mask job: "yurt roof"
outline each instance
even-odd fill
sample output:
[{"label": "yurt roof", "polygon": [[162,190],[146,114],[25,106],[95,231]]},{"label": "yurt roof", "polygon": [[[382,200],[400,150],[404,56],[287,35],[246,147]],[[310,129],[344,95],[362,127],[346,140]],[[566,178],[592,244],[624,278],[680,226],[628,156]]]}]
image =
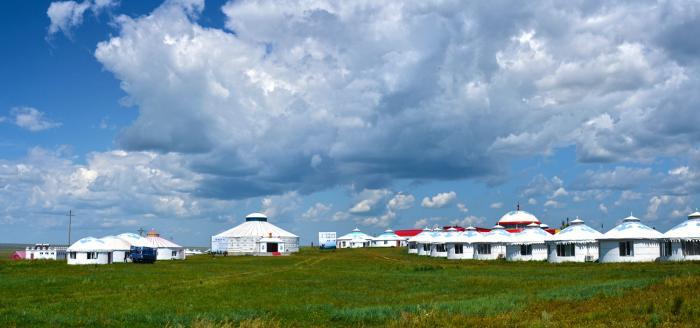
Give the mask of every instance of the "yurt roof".
[{"label": "yurt roof", "polygon": [[151,243],[146,239],[146,238],[134,233],[123,233],[116,236],[116,237],[125,241],[131,245],[131,246],[140,247],[152,247]]},{"label": "yurt roof", "polygon": [[[230,237],[234,238],[249,237],[268,237],[271,235],[274,237],[282,237],[299,238],[295,235],[266,221],[252,220],[254,221],[246,221],[237,226],[216,235],[213,237]],[[254,215],[260,213],[253,213],[248,216]]]},{"label": "yurt roof", "polygon": [[516,211],[511,211],[502,216],[498,222],[499,225],[508,224],[522,224],[535,223],[540,224],[541,222],[532,214],[526,211],[520,210],[514,210]]},{"label": "yurt roof", "polygon": [[507,231],[500,225],[495,225],[491,231],[486,233],[482,233],[476,238],[474,242],[487,243],[500,243],[511,242],[513,235]]},{"label": "yurt roof", "polygon": [[106,247],[112,250],[122,251],[126,251],[130,250],[131,246],[131,244],[124,240],[115,236],[106,236],[102,238],[100,238],[101,241],[105,243]]},{"label": "yurt roof", "polygon": [[388,229],[373,239],[378,241],[383,240],[394,241],[401,240],[405,240],[405,238],[397,235],[393,230],[389,229]]},{"label": "yurt roof", "polygon": [[104,241],[93,237],[86,237],[77,241],[66,249],[69,252],[98,252],[111,251],[111,249],[106,245]]},{"label": "yurt roof", "polygon": [[639,219],[631,215],[624,219],[622,223],[604,234],[598,239],[656,239],[663,238],[663,234],[641,223]]},{"label": "yurt roof", "polygon": [[464,231],[459,233],[454,236],[451,240],[451,242],[462,243],[471,243],[476,241],[482,235],[474,229],[470,229],[468,228]]},{"label": "yurt roof", "polygon": [[152,246],[150,247],[159,248],[181,248],[183,247],[173,242],[159,236],[147,236],[146,239],[150,242]]},{"label": "yurt roof", "polygon": [[534,244],[543,243],[550,238],[551,234],[550,234],[539,227],[539,224],[530,224],[524,229],[520,232],[513,234],[511,241],[511,244]]},{"label": "yurt roof", "polygon": [[448,229],[448,231],[442,232],[441,232],[432,239],[432,243],[442,244],[447,243],[452,241],[457,237],[459,233],[456,229],[452,228]]},{"label": "yurt roof", "polygon": [[603,236],[603,234],[592,228],[584,224],[583,220],[577,218],[570,222],[570,226],[562,230],[558,233],[550,237],[550,241],[559,243],[576,242],[594,242]]},{"label": "yurt roof", "polygon": [[335,239],[338,240],[349,240],[358,242],[362,242],[370,240],[374,239],[373,238],[373,237],[362,232],[357,228],[356,228],[352,230],[354,231]]},{"label": "yurt roof", "polygon": [[277,238],[265,237],[266,238],[262,238],[257,241],[259,243],[281,243],[285,242],[281,239]]},{"label": "yurt roof", "polygon": [[687,220],[677,225],[665,233],[662,237],[672,240],[700,240],[700,213],[696,212],[689,215]]},{"label": "yurt roof", "polygon": [[428,241],[429,235],[432,231],[430,229],[426,227],[425,229],[418,234],[414,236],[408,240],[409,242],[424,243]]},{"label": "yurt roof", "polygon": [[246,216],[246,221],[267,221],[268,219],[268,217],[264,214],[256,212],[252,213],[251,213]]}]

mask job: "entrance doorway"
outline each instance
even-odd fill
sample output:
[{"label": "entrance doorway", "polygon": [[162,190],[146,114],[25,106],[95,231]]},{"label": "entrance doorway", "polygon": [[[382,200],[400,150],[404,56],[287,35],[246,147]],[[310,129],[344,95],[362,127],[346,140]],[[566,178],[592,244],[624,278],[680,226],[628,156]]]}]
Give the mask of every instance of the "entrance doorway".
[{"label": "entrance doorway", "polygon": [[113,261],[113,256],[112,252],[108,252],[107,255],[108,253],[108,264],[111,264]]},{"label": "entrance doorway", "polygon": [[278,244],[276,243],[267,243],[267,244],[266,248],[267,252],[278,252]]}]

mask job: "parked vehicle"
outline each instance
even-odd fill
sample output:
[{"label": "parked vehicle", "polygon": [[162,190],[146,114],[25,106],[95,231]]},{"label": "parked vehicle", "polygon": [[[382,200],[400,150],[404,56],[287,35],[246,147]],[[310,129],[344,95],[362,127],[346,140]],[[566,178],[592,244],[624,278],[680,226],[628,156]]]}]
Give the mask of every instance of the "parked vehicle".
[{"label": "parked vehicle", "polygon": [[140,247],[132,246],[130,250],[129,256],[133,263],[155,263],[157,255],[155,248],[147,247]]}]

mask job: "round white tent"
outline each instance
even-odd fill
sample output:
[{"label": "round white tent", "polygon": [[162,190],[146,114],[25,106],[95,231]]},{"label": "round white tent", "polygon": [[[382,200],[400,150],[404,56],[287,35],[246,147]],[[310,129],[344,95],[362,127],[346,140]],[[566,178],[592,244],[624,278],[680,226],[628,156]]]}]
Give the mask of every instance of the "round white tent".
[{"label": "round white tent", "polygon": [[662,259],[667,260],[679,261],[686,260],[700,260],[700,212],[695,211],[688,216],[687,220],[679,224],[668,231],[663,236],[664,241],[661,248],[662,254]]},{"label": "round white tent", "polygon": [[524,228],[521,232],[514,234],[511,242],[507,244],[506,251],[506,259],[510,261],[542,261],[547,259],[547,248],[545,242],[551,235],[542,229],[538,223],[531,223]]},{"label": "round white tent", "polygon": [[336,248],[356,248],[369,247],[372,241],[373,237],[362,232],[357,227],[349,233],[340,237],[336,238]]},{"label": "round white tent", "polygon": [[570,262],[589,262],[596,261],[599,255],[598,244],[598,239],[604,235],[585,224],[583,220],[578,218],[570,222],[570,226],[551,236],[547,242],[548,250],[548,261],[553,263]]},{"label": "round white tent", "polygon": [[123,263],[127,262],[131,246],[128,242],[123,239],[119,238],[115,236],[107,236],[100,239],[111,252],[110,256],[109,263]]},{"label": "round white tent", "polygon": [[648,262],[657,260],[660,256],[659,240],[663,238],[663,234],[641,223],[639,219],[631,215],[624,219],[622,223],[604,234],[599,240],[599,262]]},{"label": "round white tent", "polygon": [[535,223],[539,225],[541,223],[536,216],[526,211],[520,210],[520,207],[518,206],[517,210],[508,212],[502,216],[499,220],[497,224],[505,228],[510,229],[516,229],[525,227],[531,223]]},{"label": "round white tent", "polygon": [[102,240],[92,237],[86,237],[77,241],[67,248],[67,264],[72,265],[97,264],[110,264],[111,250]]},{"label": "round white tent", "polygon": [[[252,213],[247,216],[245,222],[233,228],[216,235],[212,236],[212,252],[225,252],[232,255],[287,255],[299,251],[299,237],[291,233],[268,222],[268,218],[264,214],[258,213]],[[261,252],[261,243],[258,242],[263,238],[274,238],[274,241],[264,243],[265,251]]]},{"label": "round white tent", "polygon": [[505,258],[506,256],[506,244],[512,240],[512,234],[505,230],[503,226],[495,225],[489,233],[482,233],[474,240],[475,250],[475,259],[482,260],[491,260]]},{"label": "round white tent", "polygon": [[383,233],[372,239],[371,247],[398,247],[405,246],[406,242],[406,238],[398,236],[393,230],[387,228]]},{"label": "round white tent", "polygon": [[168,260],[185,259],[185,255],[184,248],[181,246],[161,237],[156,231],[152,230],[147,233],[146,240],[151,244],[150,248],[151,247],[156,249],[156,260]]},{"label": "round white tent", "polygon": [[447,259],[474,259],[474,246],[473,242],[477,240],[480,234],[477,232],[475,228],[470,226],[460,233],[455,234],[449,238],[448,237],[446,242],[447,250]]},{"label": "round white tent", "polygon": [[430,255],[430,243],[432,230],[426,227],[420,233],[413,237],[408,240],[409,246],[409,254],[414,253],[420,255]]},{"label": "round white tent", "polygon": [[144,237],[140,235],[133,233],[123,233],[116,236],[116,237],[125,241],[131,246],[138,247],[152,247],[152,244]]},{"label": "round white tent", "polygon": [[431,247],[431,251],[430,256],[433,257],[442,257],[447,258],[447,253],[446,242],[454,237],[458,232],[454,227],[450,227],[447,231],[437,231],[436,234],[432,235]]}]

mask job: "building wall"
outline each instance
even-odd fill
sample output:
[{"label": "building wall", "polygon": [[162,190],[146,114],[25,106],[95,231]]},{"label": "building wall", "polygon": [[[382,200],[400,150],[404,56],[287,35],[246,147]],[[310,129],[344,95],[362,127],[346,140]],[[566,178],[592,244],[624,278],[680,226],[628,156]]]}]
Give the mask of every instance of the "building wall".
[{"label": "building wall", "polygon": [[557,256],[557,248],[556,243],[548,243],[548,261],[552,263],[576,262],[597,261],[599,256],[599,251],[597,243],[579,243],[575,244],[575,256],[567,257],[561,257]]},{"label": "building wall", "polygon": [[67,258],[67,264],[72,265],[78,265],[99,264],[108,264],[108,259],[109,257],[108,252],[97,252],[97,258],[93,259],[87,259],[87,252],[76,252],[76,259],[71,259],[69,255]]},{"label": "building wall", "polygon": [[128,259],[126,255],[127,251],[113,251],[112,254],[112,263],[123,263],[127,262]]},{"label": "building wall", "polygon": [[437,248],[437,244],[431,244],[431,249],[430,256],[433,257],[447,257],[447,251],[443,252],[438,252]]},{"label": "building wall", "polygon": [[41,249],[33,249],[36,247],[27,247],[25,250],[25,259],[44,260],[66,260],[66,247],[38,247]]},{"label": "building wall", "polygon": [[684,256],[683,253],[682,246],[681,242],[677,241],[673,241],[675,242],[672,242],[672,255],[667,257],[663,257],[662,259],[668,261],[700,261],[700,255],[694,255]]},{"label": "building wall", "polygon": [[417,246],[415,247],[417,248],[411,248],[409,244],[408,246],[410,247],[407,247],[408,251],[408,254],[417,254],[418,252],[418,247],[417,243],[413,242],[409,243]]},{"label": "building wall", "polygon": [[463,254],[455,254],[455,244],[451,243],[446,244],[447,250],[447,259],[474,259],[474,249],[473,244],[467,243],[460,243],[463,247]]},{"label": "building wall", "polygon": [[[427,243],[418,243],[417,246],[418,247],[417,254],[420,256],[429,256],[430,254],[431,245]],[[425,245],[427,245],[427,250],[424,249]]]},{"label": "building wall", "polygon": [[531,244],[532,248],[532,255],[521,255],[521,245],[513,244],[515,245],[510,245],[510,244],[506,246],[506,259],[510,261],[543,261],[547,259],[547,247],[544,243],[537,244]]},{"label": "building wall", "polygon": [[[157,255],[156,259],[159,260],[178,260],[185,259],[185,256],[184,249],[180,248],[158,248],[157,251]],[[173,252],[175,252],[175,255],[173,255]]]},{"label": "building wall", "polygon": [[[246,237],[220,237],[212,238],[212,249],[217,249],[220,251],[225,251],[232,255],[249,255],[257,252],[257,241],[264,237],[260,236],[248,236]],[[299,237],[275,237],[283,240],[285,253],[299,252]]]},{"label": "building wall", "polygon": [[404,246],[400,240],[373,240],[371,243],[371,247],[397,247]]},{"label": "building wall", "polygon": [[619,251],[619,242],[627,240],[601,240],[599,243],[599,261],[604,263],[611,262],[650,262],[659,259],[660,255],[659,242],[655,240],[628,240],[633,242],[633,249],[632,256],[620,256]]},{"label": "building wall", "polygon": [[501,258],[506,258],[506,248],[505,244],[501,243],[491,243],[491,254],[479,254],[476,250],[478,244],[474,244],[474,258],[478,260],[495,260]]}]

